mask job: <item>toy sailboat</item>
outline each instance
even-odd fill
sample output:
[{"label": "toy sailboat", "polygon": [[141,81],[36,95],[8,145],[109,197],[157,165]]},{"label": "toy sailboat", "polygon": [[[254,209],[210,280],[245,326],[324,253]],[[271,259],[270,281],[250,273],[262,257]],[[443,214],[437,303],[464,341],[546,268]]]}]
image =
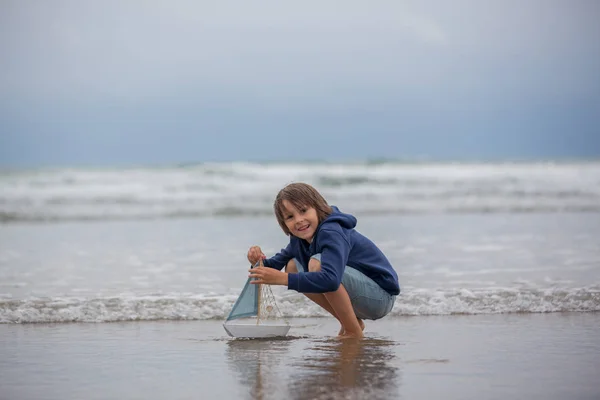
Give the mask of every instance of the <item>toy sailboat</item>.
[{"label": "toy sailboat", "polygon": [[[226,332],[232,337],[249,338],[254,338],[277,337],[286,336],[291,326],[283,319],[282,315],[276,304],[274,296],[269,285],[261,284],[250,284],[251,278],[248,279],[224,324],[223,325]],[[262,261],[256,264],[262,266]]]}]

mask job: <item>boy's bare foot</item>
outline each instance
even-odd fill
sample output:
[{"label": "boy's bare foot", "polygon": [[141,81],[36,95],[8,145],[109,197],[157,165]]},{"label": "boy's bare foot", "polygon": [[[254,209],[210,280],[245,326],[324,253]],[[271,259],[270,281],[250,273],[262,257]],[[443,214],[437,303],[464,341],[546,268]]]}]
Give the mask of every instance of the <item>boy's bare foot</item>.
[{"label": "boy's bare foot", "polygon": [[340,335],[338,335],[337,339],[359,339],[364,337],[364,335],[362,331],[355,334],[346,332],[344,334]]},{"label": "boy's bare foot", "polygon": [[[357,319],[358,323],[361,329],[361,332],[364,331],[365,327],[364,321],[358,318]],[[338,331],[338,337],[346,337],[346,333],[343,326],[340,329],[339,333]],[[359,336],[362,337],[363,335]],[[354,337],[353,335],[352,337]]]}]

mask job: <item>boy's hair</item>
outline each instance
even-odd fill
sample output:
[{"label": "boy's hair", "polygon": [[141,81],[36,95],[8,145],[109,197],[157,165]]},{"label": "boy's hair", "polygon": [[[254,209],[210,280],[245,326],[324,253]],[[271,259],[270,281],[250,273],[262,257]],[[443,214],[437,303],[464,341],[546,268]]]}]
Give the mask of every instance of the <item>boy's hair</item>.
[{"label": "boy's hair", "polygon": [[285,223],[283,201],[286,200],[298,209],[305,207],[310,207],[315,208],[318,218],[319,225],[332,212],[331,208],[323,197],[315,188],[308,184],[304,183],[291,183],[280,190],[276,197],[274,204],[274,209],[277,220],[284,233],[289,236],[290,232]]}]

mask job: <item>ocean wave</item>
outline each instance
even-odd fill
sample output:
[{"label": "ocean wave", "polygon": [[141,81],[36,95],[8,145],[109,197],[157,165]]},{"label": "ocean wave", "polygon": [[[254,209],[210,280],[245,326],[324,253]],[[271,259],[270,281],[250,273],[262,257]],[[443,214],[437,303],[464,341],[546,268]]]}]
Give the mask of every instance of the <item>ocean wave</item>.
[{"label": "ocean wave", "polygon": [[[112,213],[89,215],[31,214],[12,212],[0,212],[0,224],[23,223],[48,223],[118,221],[172,219],[196,219],[211,217],[221,217],[225,218],[240,217],[256,217],[273,216],[272,208],[266,209],[244,209],[240,207],[226,207],[215,209],[211,211],[173,211],[161,213],[130,213],[126,214],[118,213]],[[459,207],[451,207],[428,209],[422,207],[368,208],[363,209],[354,207],[352,213],[364,216],[397,215],[412,215],[436,213],[441,214],[497,214],[508,213],[512,214],[527,213],[600,213],[600,205],[572,206],[553,206],[549,205],[529,206],[483,206]]]},{"label": "ocean wave", "polygon": [[[0,323],[57,323],[80,322],[90,323],[132,321],[177,320],[224,320],[231,309],[237,297],[230,295],[220,295],[206,296],[188,294],[184,295],[128,296],[89,299],[71,298],[55,298],[20,300],[0,300]],[[434,289],[410,290],[399,296],[389,317],[433,315],[455,315],[517,313],[586,312],[600,312],[600,285],[581,288],[517,289],[503,288],[474,290],[460,289],[448,290]],[[324,317],[328,314],[303,296],[296,294],[287,294],[276,297],[278,306],[285,318],[312,317]]]},{"label": "ocean wave", "polygon": [[368,163],[313,163],[238,163],[204,164],[167,168],[103,169],[58,169],[31,171],[11,171],[0,173],[0,223],[138,219],[227,216],[253,216],[272,215],[273,197],[288,182],[302,181],[315,185],[330,203],[363,215],[382,214],[567,212],[600,212],[600,162],[578,163],[482,164]]}]

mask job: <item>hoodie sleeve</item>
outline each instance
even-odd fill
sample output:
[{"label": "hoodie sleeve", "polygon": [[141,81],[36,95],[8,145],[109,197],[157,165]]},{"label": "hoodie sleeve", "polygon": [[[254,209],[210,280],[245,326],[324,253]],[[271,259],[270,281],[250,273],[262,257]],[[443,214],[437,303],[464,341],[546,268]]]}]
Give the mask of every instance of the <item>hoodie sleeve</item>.
[{"label": "hoodie sleeve", "polygon": [[288,275],[288,288],[303,293],[322,293],[334,291],[339,288],[348,258],[350,247],[349,243],[341,233],[334,230],[321,230],[319,233],[317,247],[321,253],[321,271],[317,272],[303,272]]},{"label": "hoodie sleeve", "polygon": [[267,259],[263,260],[263,265],[267,267],[273,268],[278,270],[282,270],[293,257],[291,250],[291,243],[290,243],[283,249],[278,253],[272,257]]}]

